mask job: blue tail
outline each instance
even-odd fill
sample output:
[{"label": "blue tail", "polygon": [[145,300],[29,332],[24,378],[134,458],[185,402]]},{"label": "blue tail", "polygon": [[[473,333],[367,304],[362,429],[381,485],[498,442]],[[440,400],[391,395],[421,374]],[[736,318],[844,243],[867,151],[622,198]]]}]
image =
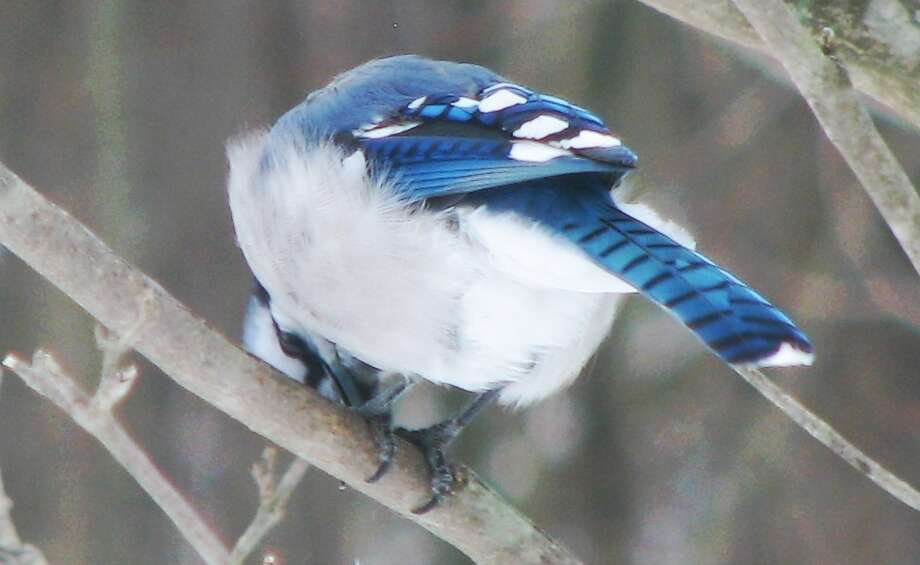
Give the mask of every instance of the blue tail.
[{"label": "blue tail", "polygon": [[726,363],[750,366],[774,366],[810,364],[813,348],[805,334],[784,314],[737,278],[701,255],[682,246],[663,234],[618,209],[603,186],[572,177],[570,186],[562,189],[555,183],[541,182],[518,186],[493,195],[486,201],[490,208],[511,209],[534,218],[579,246],[603,267],[676,316]]}]

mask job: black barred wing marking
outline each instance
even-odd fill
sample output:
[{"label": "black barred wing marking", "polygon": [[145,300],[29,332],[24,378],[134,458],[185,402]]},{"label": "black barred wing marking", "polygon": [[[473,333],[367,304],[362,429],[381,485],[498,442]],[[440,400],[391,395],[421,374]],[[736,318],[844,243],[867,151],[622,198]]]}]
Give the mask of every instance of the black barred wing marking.
[{"label": "black barred wing marking", "polygon": [[557,97],[538,93],[511,83],[500,83],[489,87],[480,92],[477,99],[449,94],[438,94],[421,97],[408,104],[402,113],[407,119],[443,120],[458,123],[475,123],[500,130],[512,139],[536,141],[572,154],[631,168],[635,167],[637,159],[634,153],[625,148],[619,138],[613,135],[600,118],[584,109]]},{"label": "black barred wing marking", "polygon": [[537,93],[513,84],[501,83],[486,88],[473,97],[450,94],[433,94],[416,99],[401,109],[399,114],[353,132],[373,169],[395,177],[411,201],[442,196],[467,193],[544,178],[583,173],[602,174],[611,187],[636,166],[636,155],[611,134],[601,119],[586,110],[559,98]]},{"label": "black barred wing marking", "polygon": [[449,195],[470,193],[486,189],[515,184],[531,180],[580,173],[597,173],[609,175],[611,184],[627,170],[608,163],[568,155],[564,155],[543,161],[526,161],[510,158],[508,154],[515,150],[515,146],[507,141],[470,138],[428,137],[409,136],[367,140],[361,143],[369,163],[383,173],[389,175],[410,202]]}]

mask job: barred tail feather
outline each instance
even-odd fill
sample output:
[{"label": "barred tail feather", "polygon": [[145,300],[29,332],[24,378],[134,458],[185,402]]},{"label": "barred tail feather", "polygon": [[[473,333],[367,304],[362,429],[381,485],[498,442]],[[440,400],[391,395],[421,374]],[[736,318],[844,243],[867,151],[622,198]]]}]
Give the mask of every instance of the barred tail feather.
[{"label": "barred tail feather", "polygon": [[682,246],[666,236],[615,207],[611,201],[582,202],[584,214],[554,227],[585,251],[602,266],[672,313],[722,359],[731,364],[754,367],[802,365],[810,365],[813,359],[813,348],[807,337],[786,315],[741,281],[703,256]]}]

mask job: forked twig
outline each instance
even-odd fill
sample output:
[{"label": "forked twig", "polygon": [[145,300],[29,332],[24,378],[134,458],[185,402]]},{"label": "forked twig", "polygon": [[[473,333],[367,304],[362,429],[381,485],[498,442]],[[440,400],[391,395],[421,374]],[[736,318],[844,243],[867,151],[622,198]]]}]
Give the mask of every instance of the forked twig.
[{"label": "forked twig", "polygon": [[897,239],[916,271],[920,274],[920,195],[877,130],[870,116],[853,88],[846,68],[833,54],[833,32],[822,34],[820,44],[798,20],[782,0],[734,0],[735,4],[768,45],[770,54],[780,60],[819,121],[827,136],[837,148],[857,177]]},{"label": "forked twig", "polygon": [[[101,442],[112,455],[131,475],[163,510],[206,562],[213,565],[226,563],[228,553],[222,541],[198,514],[194,508],[160,471],[147,454],[130,436],[114,415],[112,408],[128,394],[136,380],[137,370],[132,366],[116,371],[113,364],[109,364],[110,374],[101,379],[97,392],[92,396],[87,395],[47,352],[39,350],[35,352],[31,363],[13,355],[8,355],[2,365],[18,374],[29,387],[49,399],[66,413],[79,425]],[[103,355],[123,355],[114,350]]]},{"label": "forked twig", "polygon": [[261,459],[253,465],[252,475],[258,489],[259,497],[259,506],[251,523],[238,540],[230,554],[228,562],[233,565],[242,565],[247,557],[261,542],[269,531],[283,519],[289,499],[294,490],[311,466],[299,457],[294,459],[280,480],[276,480],[275,469],[277,450],[270,446],[264,449]]}]

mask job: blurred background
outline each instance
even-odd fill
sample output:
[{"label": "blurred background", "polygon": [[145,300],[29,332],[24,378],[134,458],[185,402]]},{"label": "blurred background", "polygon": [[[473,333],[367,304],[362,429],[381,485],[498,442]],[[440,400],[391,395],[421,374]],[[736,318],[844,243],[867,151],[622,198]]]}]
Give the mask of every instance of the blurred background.
[{"label": "blurred background", "polygon": [[[916,485],[920,480],[920,286],[915,273],[869,200],[800,99],[772,65],[652,11],[636,1],[578,1],[187,2],[3,0],[0,4],[0,160],[56,201],[215,327],[235,339],[250,282],[234,238],[226,202],[224,141],[250,128],[266,125],[338,73],[374,57],[407,52],[484,64],[517,81],[595,109],[642,159],[631,192],[691,228],[703,250],[784,308],[812,337],[819,353],[814,367],[770,371],[773,377],[883,464]],[[782,416],[668,316],[639,298],[628,301],[591,369],[571,389],[525,412],[490,410],[463,435],[454,452],[534,520],[590,563],[919,563],[920,517],[863,478]],[[198,557],[166,517],[98,443],[9,373],[0,396],[0,464],[20,534],[56,563],[198,563]],[[251,519],[257,496],[249,471],[266,442],[176,385],[138,355],[141,383],[119,411],[130,432],[227,540],[235,540]],[[315,469],[294,495],[286,518],[263,547],[290,563],[468,563],[463,554]],[[8,253],[0,259],[0,353],[47,347],[90,388],[100,367],[87,314]],[[916,184],[920,182],[920,133],[881,113],[878,125]],[[423,387],[404,402],[400,418],[415,425],[430,422],[458,403],[458,395]]]}]

